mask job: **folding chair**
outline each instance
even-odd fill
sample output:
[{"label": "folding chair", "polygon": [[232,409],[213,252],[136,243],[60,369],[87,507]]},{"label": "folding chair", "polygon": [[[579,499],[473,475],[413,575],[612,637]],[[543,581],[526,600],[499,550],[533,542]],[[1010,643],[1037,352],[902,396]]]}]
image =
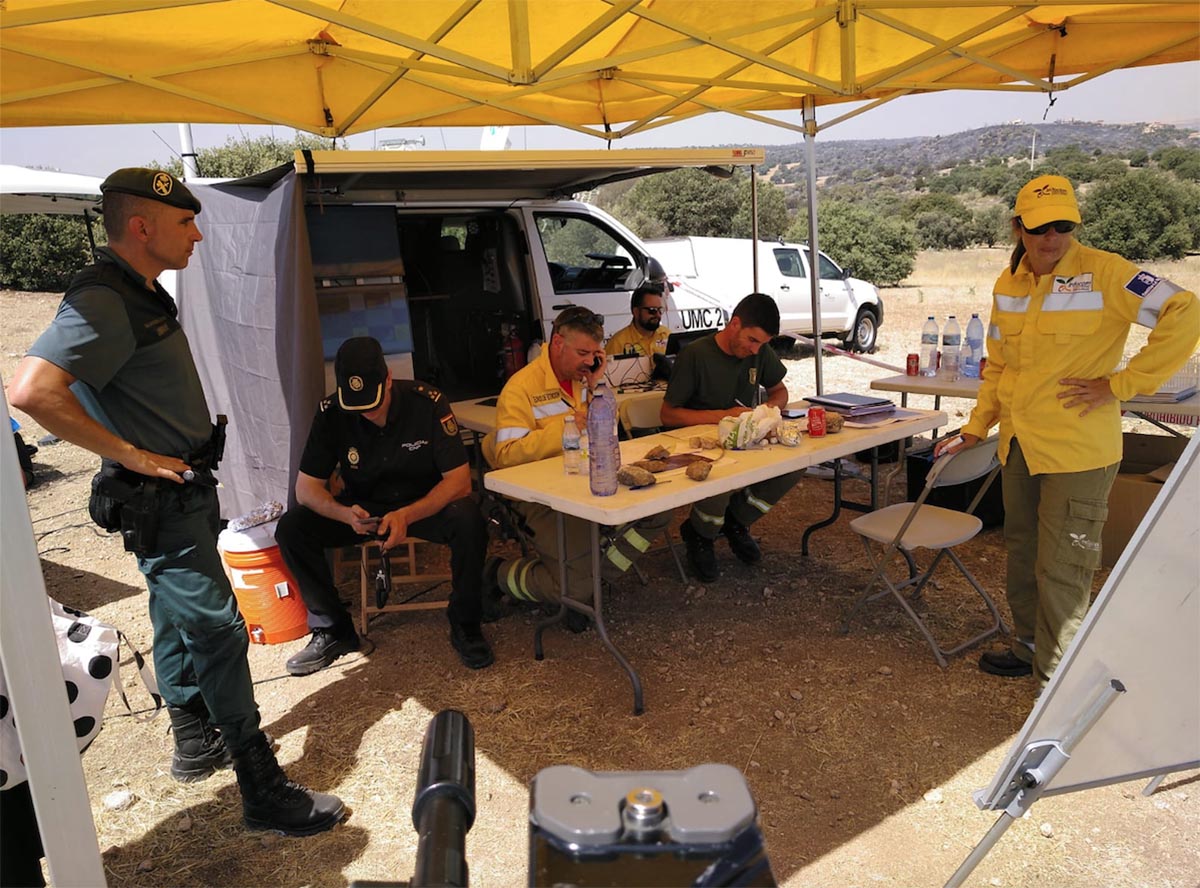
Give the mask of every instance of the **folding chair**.
[{"label": "folding chair", "polygon": [[[925,486],[916,502],[897,504],[859,516],[850,525],[860,536],[874,571],[869,581],[842,624],[842,633],[848,633],[850,621],[865,602],[890,593],[897,600],[928,642],[939,665],[946,669],[947,658],[997,633],[1009,631],[991,598],[951,548],[975,537],[983,526],[973,512],[1000,470],[997,457],[998,437],[994,436],[979,444],[939,458],[927,474]],[[916,600],[944,556],[948,557],[982,598],[993,618],[992,624],[987,630],[949,649],[941,648],[928,627],[899,590],[913,586],[911,597]],[[986,480],[964,513],[924,503],[934,488],[966,483],[986,475]],[[887,565],[898,551],[910,564],[910,577],[896,584],[887,575]],[[912,576],[910,551],[919,548],[936,550],[937,554],[926,571]],[[886,588],[877,592],[872,591],[880,579]],[[871,541],[883,548],[878,559]]]}]

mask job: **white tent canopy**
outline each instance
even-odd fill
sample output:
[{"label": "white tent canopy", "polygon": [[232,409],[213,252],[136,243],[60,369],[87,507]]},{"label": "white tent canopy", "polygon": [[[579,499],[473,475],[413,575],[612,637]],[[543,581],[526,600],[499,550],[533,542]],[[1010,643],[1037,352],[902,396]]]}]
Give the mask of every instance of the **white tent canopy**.
[{"label": "white tent canopy", "polygon": [[34,169],[14,165],[0,164],[0,214],[20,214],[39,213],[72,215],[94,210],[101,199],[100,186],[102,180],[96,177],[55,171]]}]

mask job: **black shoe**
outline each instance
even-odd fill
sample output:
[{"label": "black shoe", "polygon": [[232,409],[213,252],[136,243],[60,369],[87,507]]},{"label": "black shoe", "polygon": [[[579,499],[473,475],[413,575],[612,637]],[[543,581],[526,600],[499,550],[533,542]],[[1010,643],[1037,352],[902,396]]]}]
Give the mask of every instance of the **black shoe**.
[{"label": "black shoe", "polygon": [[727,539],[731,549],[737,558],[744,563],[752,565],[762,561],[762,553],[757,543],[751,535],[748,527],[742,524],[727,510],[725,516],[725,522],[722,529],[722,533]]},{"label": "black shoe", "polygon": [[680,534],[685,544],[687,560],[694,574],[701,580],[707,582],[713,581],[719,576],[713,544],[712,540],[703,537],[691,526],[690,519],[684,521],[680,528]]},{"label": "black shoe", "polygon": [[272,830],[286,835],[303,836],[312,835],[332,828],[344,815],[344,804],[336,796],[312,791],[287,779],[264,735],[260,732],[235,759],[235,770],[242,797],[244,821],[249,829]]},{"label": "black shoe", "polygon": [[166,707],[174,739],[174,748],[170,769],[171,776],[179,782],[188,783],[198,782],[206,779],[218,770],[228,769],[233,766],[233,760],[219,732],[210,722],[206,708],[201,701],[198,707],[182,708]]},{"label": "black shoe", "polygon": [[319,628],[313,630],[311,639],[307,646],[287,660],[286,669],[290,675],[299,676],[311,674],[327,667],[342,656],[359,650],[361,645],[360,639],[351,628],[349,635],[339,635],[329,629]]},{"label": "black shoe", "polygon": [[979,665],[980,670],[989,674],[1005,677],[1024,677],[1032,674],[1032,665],[1022,660],[1009,650],[1003,651],[992,651],[983,653],[980,658]]},{"label": "black shoe", "polygon": [[450,630],[450,641],[465,666],[472,669],[481,669],[490,666],[494,661],[494,655],[488,642],[481,631],[479,624],[465,623],[452,623]]},{"label": "black shoe", "polygon": [[586,631],[590,626],[592,621],[586,614],[572,609],[568,609],[565,618],[565,626],[571,632],[575,634],[580,634]]}]

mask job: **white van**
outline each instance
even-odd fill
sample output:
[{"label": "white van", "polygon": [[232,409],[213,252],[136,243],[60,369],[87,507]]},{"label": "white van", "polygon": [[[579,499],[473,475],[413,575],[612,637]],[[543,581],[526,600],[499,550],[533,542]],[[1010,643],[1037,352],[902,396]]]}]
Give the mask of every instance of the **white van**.
[{"label": "white van", "polygon": [[[752,247],[758,251],[758,291],[772,296],[778,303],[781,316],[781,336],[810,335],[813,331],[809,277],[810,251],[806,245],[744,239],[687,236],[648,240],[646,245],[663,266],[670,281],[680,281],[690,289],[731,309],[743,297],[753,291]],[[823,252],[819,254],[821,335],[842,338],[846,347],[865,352],[873,351],[883,319],[883,305],[878,289],[870,283],[851,277]]]},{"label": "white van", "polygon": [[[430,381],[455,399],[498,393],[505,379],[527,360],[531,344],[548,339],[553,317],[571,305],[582,305],[603,316],[608,337],[631,322],[630,295],[644,281],[664,281],[664,270],[640,238],[603,210],[568,197],[602,183],[673,169],[761,162],[762,149],[675,151],[472,152],[311,152],[312,170],[303,200],[326,361],[347,336],[369,334],[381,339],[400,375]],[[683,282],[666,294],[665,323],[671,331],[670,352],[694,338],[720,328],[729,317],[728,306]]]}]

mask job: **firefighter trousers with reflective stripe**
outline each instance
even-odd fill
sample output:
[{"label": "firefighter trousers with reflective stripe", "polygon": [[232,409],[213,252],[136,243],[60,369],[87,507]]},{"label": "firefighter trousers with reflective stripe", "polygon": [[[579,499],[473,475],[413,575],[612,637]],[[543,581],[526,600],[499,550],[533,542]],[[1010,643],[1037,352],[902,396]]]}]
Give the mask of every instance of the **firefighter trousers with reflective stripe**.
[{"label": "firefighter trousers with reflective stripe", "polygon": [[720,535],[727,508],[734,518],[747,528],[760,518],[784,496],[803,477],[803,472],[794,472],[754,484],[744,489],[721,494],[697,502],[693,505],[689,519],[693,527],[703,538],[714,539]]},{"label": "firefighter trousers with reflective stripe", "polygon": [[138,558],[138,567],[145,577],[149,592],[149,612],[154,631],[153,655],[159,692],[168,706],[182,708],[193,707],[201,698],[232,752],[237,753],[258,733],[260,718],[247,659],[248,632],[217,550],[219,511],[216,489],[190,484],[177,486],[163,484],[158,495],[158,534],[155,551]]},{"label": "firefighter trousers with reflective stripe", "polygon": [[[507,561],[500,566],[498,580],[501,590],[520,601],[554,602],[559,599],[559,557],[556,513],[547,506],[527,503],[514,503],[525,519],[536,555]],[[670,511],[645,518],[623,528],[600,528],[602,578],[614,579],[624,573],[668,524],[672,516]],[[564,516],[567,598],[584,603],[592,604],[591,538],[590,522],[570,516]],[[616,535],[610,542],[606,538],[615,531]]]},{"label": "firefighter trousers with reflective stripe", "polygon": [[1120,464],[1087,471],[1031,475],[1018,441],[1014,438],[1001,475],[1005,513],[1004,531],[1007,554],[1007,596],[1014,622],[1013,654],[1034,666],[1035,675],[1044,683],[1050,678],[1089,608],[1094,571],[1099,567],[1101,531],[1108,514],[1107,498]]}]

